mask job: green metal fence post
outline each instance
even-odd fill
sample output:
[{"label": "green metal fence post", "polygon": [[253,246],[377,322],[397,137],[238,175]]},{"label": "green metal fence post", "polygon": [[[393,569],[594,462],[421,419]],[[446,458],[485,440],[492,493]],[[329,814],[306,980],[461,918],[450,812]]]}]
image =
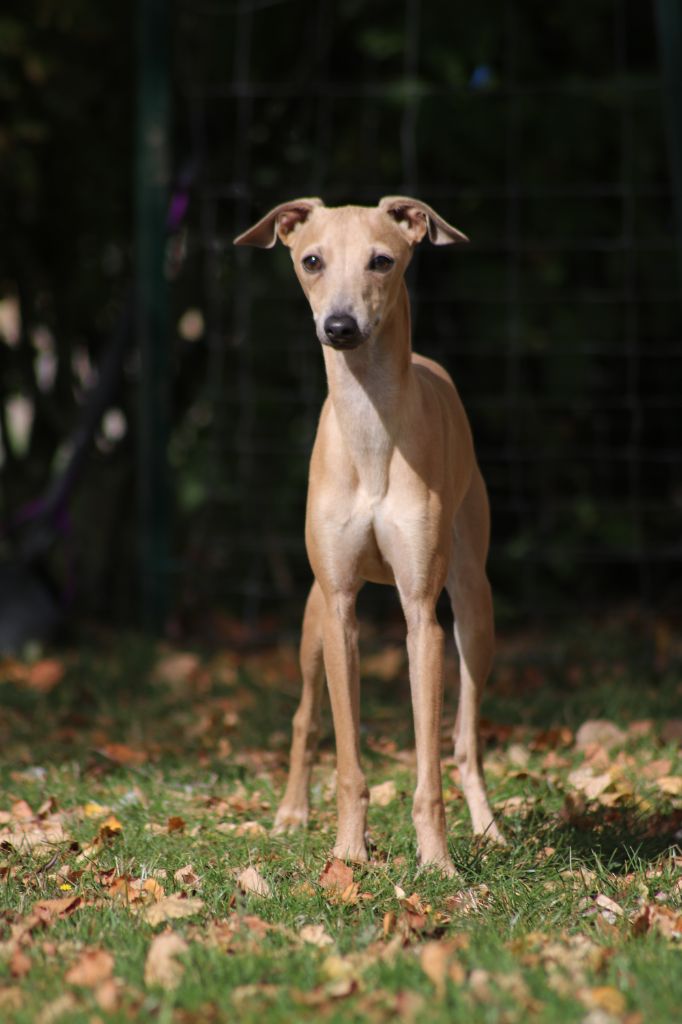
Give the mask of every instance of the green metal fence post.
[{"label": "green metal fence post", "polygon": [[682,282],[682,6],[679,0],[657,0],[656,8],[657,12],[659,47],[662,68],[665,109],[667,117],[668,141],[670,159],[671,181],[675,204],[677,223],[678,263],[680,278]]},{"label": "green metal fence post", "polygon": [[168,482],[166,456],[168,428],[169,352],[168,321],[168,290],[164,267],[169,176],[169,131],[170,109],[169,71],[169,5],[167,0],[137,0],[137,120],[135,182],[136,329],[139,351],[138,456],[139,528],[138,533],[142,622],[146,629],[157,632],[161,629],[166,614],[169,553]]}]

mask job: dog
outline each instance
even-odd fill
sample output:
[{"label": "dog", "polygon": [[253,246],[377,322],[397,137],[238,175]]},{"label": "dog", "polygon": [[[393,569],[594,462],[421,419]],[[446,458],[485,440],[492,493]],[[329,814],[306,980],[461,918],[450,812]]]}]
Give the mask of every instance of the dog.
[{"label": "dog", "polygon": [[325,364],[329,392],[321,413],[310,464],[305,531],[307,552],[315,579],[305,607],[300,652],[302,695],[294,720],[288,783],[274,822],[276,832],[307,824],[309,809],[309,781],[317,744],[324,678],[328,684],[336,739],[338,828],[333,856],[361,863],[368,859],[366,840],[368,791],[359,752],[359,670],[356,596],[366,580],[396,586],[405,616],[418,774],[412,808],[420,865],[455,874],[447,844],[440,761],[444,633],[436,618],[436,602],[445,586],[452,604],[460,666],[460,697],[454,739],[455,756],[475,834],[503,842],[488,803],[481,764],[478,723],[480,699],[494,656],[494,627],[491,591],[486,572],[490,519],[486,488],[476,460],[470,426],[452,379],[438,363],[412,352],[409,299],[404,276],[415,246],[427,238],[437,246],[469,241],[423,201],[390,195],[374,206],[327,207],[316,197],[281,203],[235,239],[235,244],[272,248],[278,239],[289,249],[297,276],[310,305]]}]

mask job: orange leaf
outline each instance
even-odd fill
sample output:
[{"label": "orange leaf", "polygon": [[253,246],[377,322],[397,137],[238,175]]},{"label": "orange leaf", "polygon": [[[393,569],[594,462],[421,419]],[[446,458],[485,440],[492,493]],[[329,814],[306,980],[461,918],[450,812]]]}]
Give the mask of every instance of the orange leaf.
[{"label": "orange leaf", "polygon": [[83,950],[77,962],[66,972],[65,979],[69,984],[76,985],[87,988],[94,988],[110,978],[113,974],[114,964],[114,958],[108,951],[97,948]]},{"label": "orange leaf", "polygon": [[110,815],[100,824],[96,839],[100,843],[109,841],[121,833],[123,828],[122,824],[114,815]]},{"label": "orange leaf", "polygon": [[26,675],[26,682],[29,688],[41,693],[49,693],[62,679],[65,672],[64,666],[60,662],[55,659],[42,659],[31,666]]},{"label": "orange leaf", "polygon": [[67,897],[41,900],[35,903],[32,909],[32,913],[39,916],[42,921],[48,922],[56,918],[62,918],[68,916],[81,906],[82,901],[81,897],[76,895]]},{"label": "orange leaf", "polygon": [[205,904],[198,898],[187,898],[182,894],[173,894],[148,906],[144,911],[144,917],[150,924],[154,926],[164,921],[192,916],[200,912]]},{"label": "orange leaf", "polygon": [[187,942],[174,932],[168,931],[155,936],[150,944],[145,964],[144,977],[146,985],[157,985],[167,990],[175,988],[180,983],[184,970],[184,966],[176,958],[189,949]]},{"label": "orange leaf", "polygon": [[135,749],[121,743],[109,743],[97,748],[97,752],[101,755],[114,762],[121,765],[140,765],[144,763],[148,760],[148,753],[139,749]]},{"label": "orange leaf", "polygon": [[30,957],[19,947],[15,947],[10,958],[9,965],[10,974],[16,978],[20,978],[24,976],[30,971],[32,964]]},{"label": "orange leaf", "polygon": [[322,871],[318,880],[321,887],[325,889],[331,888],[335,888],[342,892],[346,890],[353,882],[353,871],[351,867],[339,859],[335,858],[327,861]]}]

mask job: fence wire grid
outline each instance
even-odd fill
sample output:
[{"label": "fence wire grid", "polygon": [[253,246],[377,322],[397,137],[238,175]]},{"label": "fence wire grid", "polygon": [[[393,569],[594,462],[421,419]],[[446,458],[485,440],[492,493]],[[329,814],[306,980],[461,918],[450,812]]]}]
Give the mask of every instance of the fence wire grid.
[{"label": "fence wire grid", "polygon": [[500,615],[514,617],[624,599],[670,607],[682,597],[681,363],[679,279],[657,42],[652,10],[628,0],[598,0],[578,19],[571,3],[492,2],[476,10],[461,3],[264,0],[241,0],[232,4],[179,0],[175,17],[176,162],[191,158],[199,169],[191,211],[185,271],[172,292],[175,323],[190,309],[199,309],[206,328],[199,342],[178,341],[190,372],[183,383],[191,392],[170,444],[177,489],[181,587],[187,612],[218,602],[251,619],[275,607],[299,609],[310,579],[302,538],[308,457],[325,389],[323,366],[310,317],[282,246],[268,253],[233,249],[230,239],[278,202],[301,195],[319,195],[328,203],[374,203],[386,193],[420,196],[471,237],[471,245],[453,250],[419,250],[410,272],[414,348],[442,362],[453,375],[468,410],[494,515],[490,570]]}]

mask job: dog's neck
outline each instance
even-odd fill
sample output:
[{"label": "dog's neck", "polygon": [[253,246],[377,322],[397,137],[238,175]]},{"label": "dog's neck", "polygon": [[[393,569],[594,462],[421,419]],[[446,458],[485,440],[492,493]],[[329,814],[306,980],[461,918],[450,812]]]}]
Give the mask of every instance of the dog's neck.
[{"label": "dog's neck", "polygon": [[372,493],[385,491],[388,469],[405,411],[405,403],[412,371],[411,364],[410,313],[408,290],[403,281],[396,301],[380,330],[375,336],[355,349],[345,352],[325,348],[324,353],[331,404],[342,436],[364,486]]}]

